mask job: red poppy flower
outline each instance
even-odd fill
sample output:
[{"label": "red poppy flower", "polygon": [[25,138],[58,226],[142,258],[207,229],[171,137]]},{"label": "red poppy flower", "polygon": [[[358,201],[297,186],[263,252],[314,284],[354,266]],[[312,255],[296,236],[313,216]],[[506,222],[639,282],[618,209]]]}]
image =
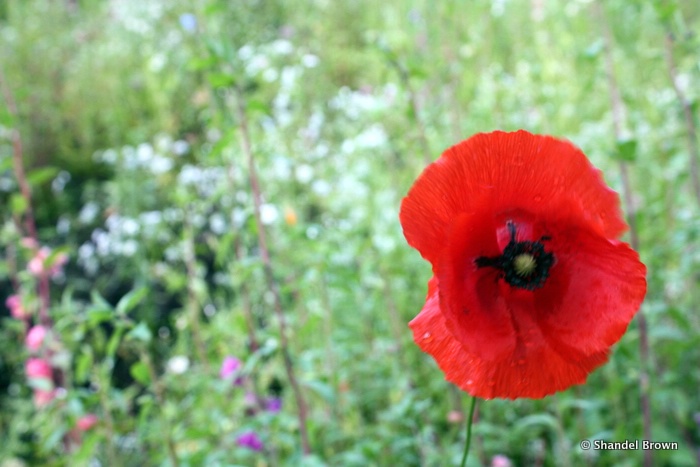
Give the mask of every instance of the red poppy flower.
[{"label": "red poppy flower", "polygon": [[432,355],[449,380],[472,395],[484,398],[539,398],[584,382],[589,373],[607,361],[610,347],[621,338],[646,294],[645,267],[634,250],[617,239],[628,228],[621,216],[618,195],[604,184],[601,172],[594,168],[583,153],[569,142],[522,131],[512,133],[496,132],[474,136],[448,149],[422,173],[402,203],[400,218],[406,240],[432,265],[434,277],[430,280],[427,300],[421,312],[410,323],[415,341],[422,350]]}]

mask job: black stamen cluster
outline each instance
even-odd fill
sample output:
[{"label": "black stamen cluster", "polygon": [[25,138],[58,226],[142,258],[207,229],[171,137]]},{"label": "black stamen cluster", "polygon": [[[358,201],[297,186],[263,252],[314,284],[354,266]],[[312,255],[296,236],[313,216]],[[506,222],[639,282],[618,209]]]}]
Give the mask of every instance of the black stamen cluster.
[{"label": "black stamen cluster", "polygon": [[[509,221],[507,225],[511,235],[510,241],[503,251],[502,256],[492,257],[480,257],[475,260],[476,267],[493,267],[499,269],[503,272],[502,277],[512,286],[532,291],[542,287],[549,275],[549,271],[555,260],[553,253],[545,251],[543,241],[547,241],[549,237],[543,237],[538,241],[516,241],[516,225]],[[515,268],[515,259],[522,254],[530,255],[535,260],[535,267],[529,274],[523,274]]]}]

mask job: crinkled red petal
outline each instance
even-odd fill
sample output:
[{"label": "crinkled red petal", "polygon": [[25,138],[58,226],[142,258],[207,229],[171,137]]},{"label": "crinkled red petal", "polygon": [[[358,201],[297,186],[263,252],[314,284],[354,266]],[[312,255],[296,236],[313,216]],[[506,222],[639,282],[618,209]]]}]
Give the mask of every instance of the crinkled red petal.
[{"label": "crinkled red petal", "polygon": [[437,281],[434,277],[429,283],[429,289],[426,302],[422,310],[409,324],[413,332],[413,339],[423,351],[432,355],[450,382],[471,393],[474,389],[474,381],[482,380],[479,375],[482,370],[481,362],[475,355],[468,353],[447,329],[445,320],[440,309],[437,287]]},{"label": "crinkled red petal", "polygon": [[530,349],[526,359],[516,353],[505,354],[495,360],[481,358],[478,354],[470,352],[464,348],[459,340],[454,337],[440,309],[437,281],[433,277],[426,303],[419,315],[410,322],[415,341],[424,352],[431,354],[445,375],[446,379],[472,395],[486,399],[496,397],[515,399],[523,397],[540,398],[576,384],[584,383],[588,374],[594,369],[607,361],[607,350],[582,356],[573,349],[562,349],[559,342],[546,342]]},{"label": "crinkled red petal", "polygon": [[[504,281],[498,269],[489,267],[477,268],[474,261],[481,256],[498,256],[502,250],[497,233],[506,222],[503,218],[486,213],[459,216],[454,222],[442,257],[435,270],[439,283],[440,312],[452,338],[469,358],[483,366],[481,379],[472,377],[474,383],[494,386],[468,391],[484,397],[540,397],[584,381],[586,374],[605,361],[609,347],[620,339],[640,305],[646,292],[645,267],[639,260],[638,255],[624,243],[605,239],[593,232],[552,221],[536,220],[523,211],[506,216],[528,233],[533,241],[545,235],[552,238],[545,241],[546,248],[555,255],[555,263],[543,287],[534,291],[512,287]],[[433,353],[437,358],[455,358],[442,353]],[[446,360],[439,366],[450,368],[452,364]],[[455,381],[464,388],[463,382]]]},{"label": "crinkled red petal", "polygon": [[619,340],[642,302],[646,291],[646,269],[635,252],[624,243],[608,240],[590,232],[553,220],[528,223],[524,214],[516,218],[532,232],[531,241],[547,235],[546,249],[555,255],[555,262],[543,287],[532,292],[510,286],[500,276],[500,270],[491,267],[477,268],[475,264],[476,257],[500,255],[497,236],[499,220],[486,212],[470,216],[461,216],[456,219],[443,256],[435,269],[439,281],[442,310],[455,335],[466,349],[479,354],[482,358],[493,359],[504,353],[512,353],[521,342],[539,342],[549,339],[559,339],[586,353],[603,351]]},{"label": "crinkled red petal", "polygon": [[559,341],[584,352],[595,352],[611,346],[621,338],[639,308],[646,294],[646,266],[640,262],[638,254],[625,243],[602,238],[588,232],[575,230],[562,232],[558,240],[552,240],[552,249],[557,252],[558,263],[554,268],[551,276],[542,290],[533,294],[534,300],[532,307],[536,314],[535,318],[543,334],[554,337]]},{"label": "crinkled red petal", "polygon": [[400,218],[406,240],[420,252],[423,257],[435,265],[439,257],[450,227],[456,216],[481,210],[484,205],[493,206],[497,211],[525,209],[537,217],[547,217],[554,213],[559,217],[565,214],[572,224],[584,225],[606,238],[616,238],[627,228],[621,216],[618,196],[605,185],[601,172],[593,167],[583,153],[571,143],[548,136],[534,135],[522,130],[511,133],[497,131],[485,134],[478,134],[450,148],[436,161],[425,169],[402,202]]}]

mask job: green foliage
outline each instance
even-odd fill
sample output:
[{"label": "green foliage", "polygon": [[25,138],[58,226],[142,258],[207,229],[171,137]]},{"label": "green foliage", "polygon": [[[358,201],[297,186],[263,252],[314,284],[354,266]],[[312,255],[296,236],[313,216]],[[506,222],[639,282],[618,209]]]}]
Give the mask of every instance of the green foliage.
[{"label": "green foliage", "polygon": [[[0,3],[0,72],[5,90],[0,112],[0,239],[7,259],[0,267],[4,294],[18,293],[37,324],[45,291],[27,268],[36,251],[23,243],[29,206],[13,173],[13,130],[19,130],[40,244],[53,247],[47,266],[67,252],[70,262],[50,280],[51,333],[42,350],[60,378],[53,402],[38,408],[32,398],[35,389],[51,390],[50,380],[26,380],[23,367],[31,352],[23,344],[27,326],[8,316],[0,316],[0,431],[3,435],[0,465],[173,465],[367,465],[452,465],[462,457],[466,397],[447,383],[433,361],[414,345],[406,324],[422,307],[431,270],[405,243],[398,220],[400,202],[418,173],[444,149],[478,131],[523,129],[572,139],[602,169],[609,184],[621,192],[623,163],[632,182],[632,205],[623,207],[636,221],[641,257],[648,267],[649,292],[644,307],[651,349],[648,382],[640,382],[640,328],[636,320],[615,349],[608,364],[591,375],[585,384],[544,400],[481,401],[469,465],[489,465],[496,455],[506,455],[514,465],[641,465],[642,452],[581,450],[582,439],[643,439],[640,394],[650,394],[654,441],[678,441],[680,450],[654,452],[654,465],[696,465],[700,439],[700,318],[695,311],[700,300],[700,201],[693,195],[690,132],[675,80],[697,125],[699,8],[691,2],[487,1],[308,1],[72,1],[10,0]],[[297,401],[286,369],[275,290],[278,294],[291,361],[308,408],[306,421],[313,455],[303,457]],[[624,113],[615,118],[609,87],[608,47]],[[239,446],[238,438],[253,430],[265,446],[261,453]],[[257,208],[246,146],[250,142],[262,197]],[[219,377],[226,355],[242,360],[235,376]],[[268,274],[256,214],[263,225],[272,265]],[[77,421],[96,413],[98,424],[81,432]],[[275,396],[283,399],[281,412],[264,409]],[[675,70],[668,67],[668,34]],[[17,103],[16,113],[7,104],[8,93]]]}]

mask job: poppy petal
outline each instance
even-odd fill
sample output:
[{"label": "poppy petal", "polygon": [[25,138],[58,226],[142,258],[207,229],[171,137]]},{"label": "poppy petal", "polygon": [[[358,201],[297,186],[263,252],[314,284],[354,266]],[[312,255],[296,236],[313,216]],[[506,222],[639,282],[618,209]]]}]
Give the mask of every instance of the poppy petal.
[{"label": "poppy petal", "polygon": [[481,366],[478,358],[466,352],[460,344],[447,329],[446,322],[440,310],[436,278],[432,278],[429,284],[429,290],[425,305],[421,311],[409,324],[413,332],[413,339],[423,351],[433,356],[441,369],[445,372],[447,380],[468,391],[474,384],[474,380],[479,380],[478,373]]},{"label": "poppy petal", "polygon": [[[482,397],[539,397],[585,381],[585,376],[596,367],[606,361],[608,348],[620,339],[640,305],[646,292],[645,267],[639,260],[637,254],[624,243],[605,239],[592,232],[545,222],[534,222],[523,230],[537,237],[546,232],[552,237],[546,244],[556,255],[556,262],[544,286],[535,291],[514,288],[505,282],[496,268],[476,268],[475,260],[485,250],[498,249],[497,221],[486,212],[471,216],[462,215],[456,219],[442,259],[435,270],[440,286],[437,291],[444,325],[465,355],[485,368],[479,373],[480,378],[470,375],[475,385],[466,389],[459,378],[447,377],[472,394],[479,390]],[[437,358],[455,358],[430,350],[426,350]],[[520,225],[526,225],[527,216],[520,214]],[[482,379],[488,380],[486,389],[479,389]],[[416,337],[416,342],[423,348],[422,342]]]},{"label": "poppy petal", "polygon": [[467,351],[448,329],[448,325],[440,310],[436,279],[432,278],[426,303],[421,312],[409,324],[413,332],[414,340],[423,351],[431,355],[445,374],[446,379],[472,395],[486,399],[497,397],[514,399],[519,397],[540,398],[576,384],[584,383],[588,374],[594,369],[607,361],[608,350],[584,356],[572,362],[562,357],[559,349],[544,345],[531,352],[527,359],[513,355],[505,356],[501,361],[486,361]]},{"label": "poppy petal", "polygon": [[423,257],[435,265],[441,253],[445,238],[455,217],[464,213],[472,213],[488,205],[497,211],[527,209],[537,217],[566,213],[572,224],[583,224],[605,237],[616,238],[627,228],[622,219],[617,194],[606,186],[600,171],[593,167],[583,153],[570,142],[543,135],[534,135],[523,130],[511,133],[497,132],[476,135],[448,149],[440,158],[425,169],[402,202],[400,220],[408,243],[419,251]]},{"label": "poppy petal", "polygon": [[417,317],[410,323],[416,343],[436,360],[448,380],[473,395],[486,398],[542,397],[584,382],[590,372],[607,361],[610,347],[620,339],[642,302],[646,292],[646,269],[630,246],[616,240],[627,227],[620,212],[618,195],[606,186],[600,172],[592,166],[583,153],[567,141],[520,131],[513,133],[497,132],[477,135],[449,149],[421,175],[403,201],[400,216],[406,240],[432,263],[435,278],[431,279],[426,303]]},{"label": "poppy petal", "polygon": [[[599,237],[595,233],[550,223],[535,223],[528,229],[536,233],[547,232],[552,238],[546,243],[555,255],[556,261],[544,286],[534,292],[513,287],[506,283],[496,268],[477,268],[474,261],[497,242],[493,220],[486,214],[471,216],[460,216],[455,222],[455,227],[445,249],[445,254],[435,269],[440,285],[440,298],[442,310],[455,335],[468,351],[490,360],[512,352],[520,340],[534,340],[524,335],[524,328],[528,328],[540,340],[553,336],[572,344],[586,354],[604,350],[619,340],[639,307],[646,292],[646,268],[639,260],[637,253],[624,243]],[[532,326],[520,321],[531,320]]]},{"label": "poppy petal", "polygon": [[586,352],[599,351],[614,344],[621,338],[641,304],[646,293],[646,266],[640,262],[638,254],[625,243],[602,238],[584,231],[563,232],[563,237],[557,241],[552,240],[552,248],[558,252],[558,271],[552,274],[541,293],[535,293],[534,310],[537,310],[537,320],[543,333]]}]

